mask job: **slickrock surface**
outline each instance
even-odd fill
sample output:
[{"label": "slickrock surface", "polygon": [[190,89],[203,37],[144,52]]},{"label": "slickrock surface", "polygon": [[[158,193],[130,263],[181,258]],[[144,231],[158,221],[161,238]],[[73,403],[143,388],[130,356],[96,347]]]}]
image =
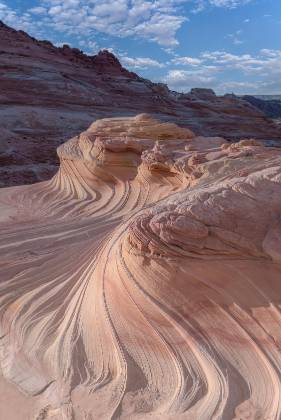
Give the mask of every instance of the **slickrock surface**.
[{"label": "slickrock surface", "polygon": [[163,124],[145,114],[132,118],[116,118],[97,121],[86,131],[59,147],[60,169],[51,180],[32,185],[2,189],[0,193],[0,348],[2,376],[0,380],[0,418],[12,420],[93,420],[125,419],[182,420],[279,420],[281,411],[280,354],[281,324],[280,312],[281,296],[281,150],[265,147],[255,140],[243,140],[233,145],[218,137],[195,137],[191,131],[169,123]]},{"label": "slickrock surface", "polygon": [[191,128],[197,135],[222,136],[230,140],[239,140],[243,138],[256,138],[268,141],[281,139],[281,130],[262,113],[247,102],[231,95],[218,97],[209,89],[193,89],[189,94],[181,94],[170,91],[165,85],[150,82],[123,68],[115,56],[105,50],[94,56],[87,56],[77,49],[72,49],[67,46],[57,48],[47,41],[38,41],[21,31],[16,31],[0,22],[0,128],[1,132],[0,149],[0,186],[16,185],[48,179],[57,169],[58,161],[54,152],[56,147],[71,137],[86,129],[93,120],[106,117],[135,115],[141,112],[148,112],[158,118]]}]

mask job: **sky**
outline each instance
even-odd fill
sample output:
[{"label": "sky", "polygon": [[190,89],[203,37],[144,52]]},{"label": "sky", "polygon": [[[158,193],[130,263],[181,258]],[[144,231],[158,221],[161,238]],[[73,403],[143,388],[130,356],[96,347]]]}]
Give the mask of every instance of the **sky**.
[{"label": "sky", "polygon": [[0,19],[12,27],[23,30],[40,39],[48,39],[58,46],[68,44],[92,55],[103,49],[107,49],[115,54],[126,68],[156,82],[166,83],[171,89],[185,93],[194,87],[213,88],[217,94],[231,93],[242,94],[281,94],[281,0],[87,0],[0,0]]}]

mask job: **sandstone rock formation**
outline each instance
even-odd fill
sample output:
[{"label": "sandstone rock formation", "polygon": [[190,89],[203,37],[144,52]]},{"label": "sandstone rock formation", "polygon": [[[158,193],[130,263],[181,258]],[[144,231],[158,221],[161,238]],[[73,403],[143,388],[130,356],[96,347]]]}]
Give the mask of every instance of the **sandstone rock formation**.
[{"label": "sandstone rock formation", "polygon": [[68,420],[75,419],[231,420],[262,419],[279,420],[281,409],[280,356],[281,252],[281,150],[267,147],[252,138],[232,145],[219,137],[195,137],[191,131],[169,123],[162,123],[144,114],[131,118],[116,118],[97,121],[86,131],[59,147],[60,169],[51,180],[32,185],[1,189],[0,194],[1,235],[0,240],[0,361],[3,376],[0,380],[0,418],[15,420],[19,420],[36,419]]},{"label": "sandstone rock formation", "polygon": [[[56,172],[58,162],[54,152],[57,146],[73,136],[86,129],[93,120],[106,117],[130,115],[147,112],[165,121],[174,122],[182,126],[191,128],[197,135],[223,136],[229,140],[237,140],[254,137],[268,141],[281,139],[281,131],[258,110],[245,101],[232,96],[218,97],[208,89],[194,89],[188,94],[180,94],[169,90],[165,85],[150,82],[123,68],[119,62],[111,53],[104,51],[95,56],[87,56],[77,49],[73,49],[66,45],[58,49],[48,41],[38,41],[21,31],[16,31],[0,22],[0,128],[1,132],[0,151],[0,186],[28,183],[47,179]],[[3,141],[7,142],[7,148],[2,146]]]}]

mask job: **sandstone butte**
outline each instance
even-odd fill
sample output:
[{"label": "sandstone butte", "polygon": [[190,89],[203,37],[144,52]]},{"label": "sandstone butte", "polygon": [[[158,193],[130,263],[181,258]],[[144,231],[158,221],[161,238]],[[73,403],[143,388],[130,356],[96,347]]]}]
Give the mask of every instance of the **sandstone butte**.
[{"label": "sandstone butte", "polygon": [[60,166],[56,175],[46,182],[0,189],[0,280],[0,359],[2,375],[0,381],[0,418],[10,420],[107,420],[112,419],[129,420],[279,420],[281,411],[280,355],[281,253],[281,150],[250,139],[230,144],[220,137],[201,137],[172,123],[162,123],[143,113],[135,117],[105,119],[94,122],[89,129],[58,147]]},{"label": "sandstone butte", "polygon": [[232,95],[216,96],[213,91],[206,89],[193,89],[190,93],[182,94],[171,91],[164,84],[152,82],[124,69],[116,57],[107,51],[102,51],[94,56],[87,56],[77,49],[73,49],[66,45],[59,49],[47,41],[38,41],[22,31],[17,31],[0,22],[0,126],[1,132],[0,155],[0,186],[19,185],[47,179],[56,172],[58,163],[55,152],[56,148],[69,138],[85,130],[94,120],[107,117],[132,116],[144,112],[164,121],[173,122],[193,130],[196,135],[221,136],[229,140],[238,141],[242,138],[256,138],[273,144],[281,140],[281,129],[265,117],[263,113],[247,102]]}]

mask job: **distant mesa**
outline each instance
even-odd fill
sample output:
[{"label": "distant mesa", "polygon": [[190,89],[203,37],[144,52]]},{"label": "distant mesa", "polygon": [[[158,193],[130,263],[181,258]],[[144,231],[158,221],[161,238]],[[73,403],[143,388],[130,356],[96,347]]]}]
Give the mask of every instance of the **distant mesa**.
[{"label": "distant mesa", "polygon": [[246,95],[242,97],[242,99],[250,103],[254,106],[262,111],[266,116],[270,118],[277,119],[281,118],[281,96],[275,98],[274,95],[270,96],[263,96],[259,97],[247,95]]},{"label": "distant mesa", "polygon": [[199,98],[204,99],[211,99],[211,100],[215,98],[216,96],[215,92],[211,89],[201,88],[192,88],[190,92],[190,95],[193,95]]}]

